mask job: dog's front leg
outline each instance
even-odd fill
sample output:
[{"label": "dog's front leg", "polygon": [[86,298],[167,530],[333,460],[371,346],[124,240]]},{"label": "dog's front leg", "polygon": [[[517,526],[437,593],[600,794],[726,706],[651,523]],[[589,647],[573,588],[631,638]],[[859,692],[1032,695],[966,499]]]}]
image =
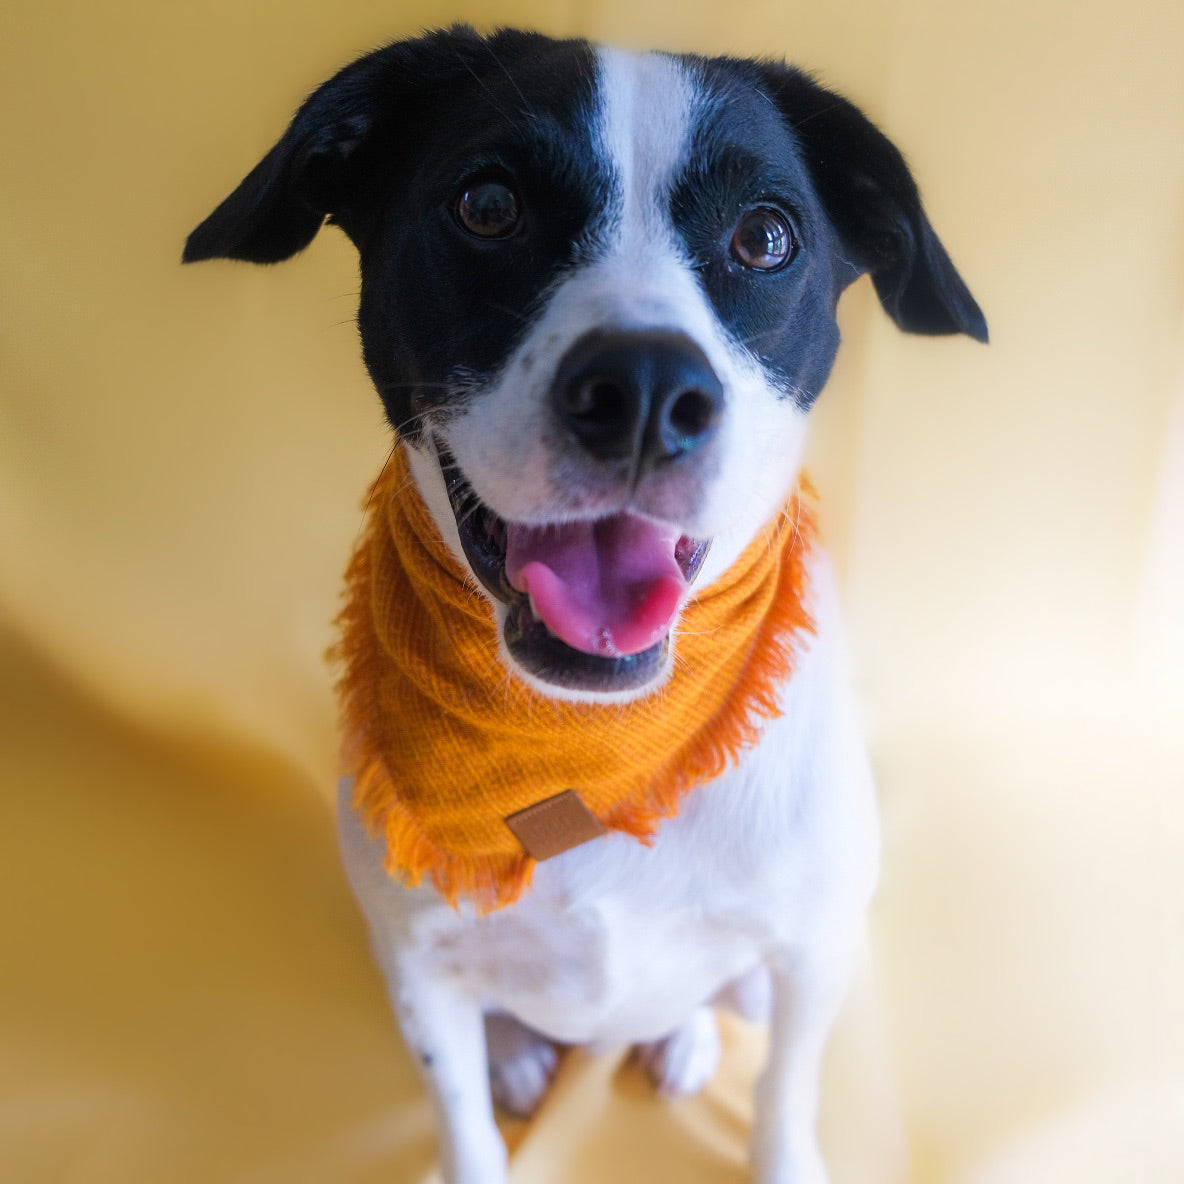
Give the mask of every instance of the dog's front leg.
[{"label": "dog's front leg", "polygon": [[419,1064],[434,1104],[443,1180],[447,1184],[504,1184],[507,1168],[507,1150],[495,1123],[488,1074],[484,1022],[479,1003],[455,984],[424,966],[422,957],[413,951],[400,951],[384,961],[392,1003],[409,1048]]},{"label": "dog's front leg", "polygon": [[757,1089],[753,1149],[756,1184],[827,1184],[829,1177],[816,1142],[819,1076],[827,1039],[850,981],[854,957],[845,953],[794,950],[770,960],[772,988],[769,1059]]}]

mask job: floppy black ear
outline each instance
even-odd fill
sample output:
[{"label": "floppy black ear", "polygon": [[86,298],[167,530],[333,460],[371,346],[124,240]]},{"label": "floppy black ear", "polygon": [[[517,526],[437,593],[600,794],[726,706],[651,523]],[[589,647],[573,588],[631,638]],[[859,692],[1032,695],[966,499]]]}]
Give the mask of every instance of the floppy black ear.
[{"label": "floppy black ear", "polygon": [[473,30],[460,27],[389,45],[353,62],[313,92],[299,110],[283,137],[222,203],[189,236],[182,256],[184,263],[223,257],[268,264],[288,258],[308,245],[329,216],[340,220],[348,233],[347,209],[367,183],[373,183],[373,170],[366,171],[367,150],[383,128],[389,139],[399,140],[401,128],[414,123],[413,105],[456,80],[483,41]]},{"label": "floppy black ear", "polygon": [[827,210],[851,262],[871,276],[882,305],[902,330],[925,334],[965,333],[982,342],[989,340],[985,318],[927,219],[916,185],[900,152],[851,102],[821,87],[807,76],[786,66],[764,66],[765,81],[800,143],[816,189]]},{"label": "floppy black ear", "polygon": [[265,264],[285,260],[309,244],[335,206],[335,190],[340,187],[352,155],[370,131],[373,119],[373,62],[356,62],[314,92],[300,109],[283,137],[214,211],[188,237],[182,257],[185,263],[223,257]]}]

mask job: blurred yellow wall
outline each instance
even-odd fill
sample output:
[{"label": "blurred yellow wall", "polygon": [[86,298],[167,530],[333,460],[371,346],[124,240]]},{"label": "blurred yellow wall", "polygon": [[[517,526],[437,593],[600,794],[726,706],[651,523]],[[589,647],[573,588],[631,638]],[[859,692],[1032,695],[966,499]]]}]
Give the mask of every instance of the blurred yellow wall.
[{"label": "blurred yellow wall", "polygon": [[[431,1160],[426,1117],[337,872],[326,811],[333,766],[333,712],[322,658],[361,494],[388,446],[352,328],[356,267],[344,239],[331,230],[285,267],[178,266],[183,238],[273,142],[307,89],[361,50],[453,19],[525,25],[629,45],[787,56],[860,102],[907,153],[937,228],[989,317],[992,346],[899,336],[860,283],[841,308],[847,349],[818,412],[813,460],[847,603],[855,668],[886,809],[886,876],[872,922],[872,966],[837,1039],[823,1123],[837,1183],[893,1179],[997,1184],[1184,1180],[1184,373],[1184,8],[1167,0],[952,4],[927,0],[689,3],[668,11],[621,3],[285,3],[9,0],[0,19],[0,649],[1,912],[0,1065],[0,1178],[30,1180],[416,1180]],[[515,1166],[520,1180],[668,1178],[739,1181],[755,1036],[736,1028],[722,1081],[689,1109],[661,1110],[601,1065],[578,1064],[552,1120],[527,1133]]]}]

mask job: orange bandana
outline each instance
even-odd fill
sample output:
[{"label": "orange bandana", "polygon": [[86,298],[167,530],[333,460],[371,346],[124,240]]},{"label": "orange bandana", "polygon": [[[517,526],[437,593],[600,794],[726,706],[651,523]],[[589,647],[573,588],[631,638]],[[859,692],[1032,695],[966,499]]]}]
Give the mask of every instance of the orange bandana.
[{"label": "orange bandana", "polygon": [[371,491],[368,523],[346,573],[346,604],[338,621],[343,635],[333,654],[343,667],[339,687],[346,741],[344,774],[355,777],[355,805],[373,832],[386,838],[388,871],[415,886],[427,874],[452,903],[467,895],[485,912],[513,903],[529,885],[535,863],[505,819],[574,788],[599,825],[648,841],[689,791],[719,776],[759,736],[763,722],[779,715],[778,688],[791,674],[798,631],[813,629],[803,602],[807,584],[806,557],[814,538],[813,518],[797,495],[724,577],[687,603],[676,634],[673,676],[660,690],[620,707],[552,700],[510,674],[500,656],[492,608],[442,539],[414,485],[401,444]]}]

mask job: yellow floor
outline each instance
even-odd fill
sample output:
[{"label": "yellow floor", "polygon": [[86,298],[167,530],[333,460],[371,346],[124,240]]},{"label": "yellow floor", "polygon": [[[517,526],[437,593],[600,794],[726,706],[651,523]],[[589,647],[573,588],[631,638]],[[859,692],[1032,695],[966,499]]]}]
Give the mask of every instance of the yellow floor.
[{"label": "yellow floor", "polygon": [[318,798],[287,768],[258,754],[199,751],[144,735],[85,699],[10,638],[3,656],[2,758],[5,824],[0,828],[4,969],[0,977],[0,1177],[10,1182],[287,1180],[391,1180],[391,1163],[404,1164],[411,1181],[432,1155],[427,1124],[337,862],[332,826]]}]

